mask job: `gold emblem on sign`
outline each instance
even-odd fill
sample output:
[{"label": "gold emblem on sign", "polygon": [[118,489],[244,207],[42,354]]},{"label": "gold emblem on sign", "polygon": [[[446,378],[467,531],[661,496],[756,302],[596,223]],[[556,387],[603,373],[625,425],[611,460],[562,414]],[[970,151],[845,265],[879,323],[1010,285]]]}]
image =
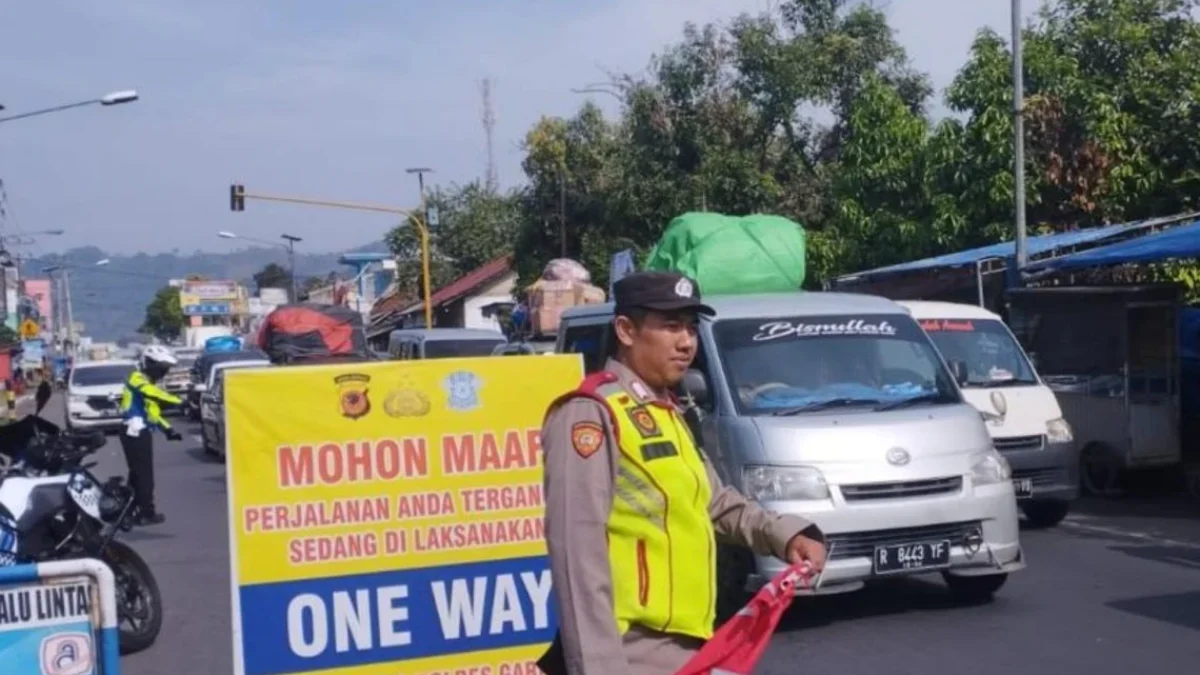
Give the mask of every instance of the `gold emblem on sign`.
[{"label": "gold emblem on sign", "polygon": [[393,418],[410,417],[418,417],[426,415],[431,411],[430,399],[408,381],[403,381],[388,393],[384,401],[384,409],[386,414]]}]

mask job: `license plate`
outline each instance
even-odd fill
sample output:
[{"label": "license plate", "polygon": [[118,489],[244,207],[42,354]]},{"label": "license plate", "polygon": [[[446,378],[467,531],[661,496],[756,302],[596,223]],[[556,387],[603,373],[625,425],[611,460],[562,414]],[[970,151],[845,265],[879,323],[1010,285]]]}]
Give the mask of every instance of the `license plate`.
[{"label": "license plate", "polygon": [[1022,478],[1020,479],[1015,479],[1012,481],[1015,494],[1018,499],[1028,498],[1032,496],[1033,490],[1032,478]]},{"label": "license plate", "polygon": [[876,546],[874,557],[874,574],[883,575],[949,567],[950,555],[950,540],[941,540],[889,546]]}]

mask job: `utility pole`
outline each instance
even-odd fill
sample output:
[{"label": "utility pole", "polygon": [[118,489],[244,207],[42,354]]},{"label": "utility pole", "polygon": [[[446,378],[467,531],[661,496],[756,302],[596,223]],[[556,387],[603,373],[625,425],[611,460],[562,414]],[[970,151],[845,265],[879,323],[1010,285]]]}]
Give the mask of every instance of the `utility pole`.
[{"label": "utility pole", "polygon": [[422,230],[425,234],[426,241],[423,247],[425,250],[422,263],[423,286],[425,290],[425,329],[433,328],[432,308],[430,304],[431,300],[429,289],[432,283],[430,268],[430,256],[428,251],[429,225],[428,219],[429,213],[424,186],[423,175],[432,172],[432,168],[419,167],[406,169],[407,174],[417,174],[420,197],[420,206],[422,226]]},{"label": "utility pole", "polygon": [[566,216],[566,209],[565,211],[566,197],[565,172],[561,165],[558,168],[558,179],[560,191],[559,197],[560,253],[560,257],[567,258]]},{"label": "utility pole", "polygon": [[69,344],[68,355],[74,355],[77,347],[75,343],[73,313],[70,291],[69,270],[67,267],[62,267],[62,279],[67,325],[67,340]]},{"label": "utility pole", "polygon": [[1013,113],[1014,131],[1014,188],[1015,232],[1015,257],[1018,286],[1021,280],[1021,273],[1027,263],[1025,185],[1023,108],[1024,110],[1021,4],[1020,0],[1011,0],[1012,40]]},{"label": "utility pole", "polygon": [[287,241],[291,287],[292,302],[298,302],[299,299],[297,287],[294,246],[296,242],[302,241],[302,238],[284,233],[280,237]]}]

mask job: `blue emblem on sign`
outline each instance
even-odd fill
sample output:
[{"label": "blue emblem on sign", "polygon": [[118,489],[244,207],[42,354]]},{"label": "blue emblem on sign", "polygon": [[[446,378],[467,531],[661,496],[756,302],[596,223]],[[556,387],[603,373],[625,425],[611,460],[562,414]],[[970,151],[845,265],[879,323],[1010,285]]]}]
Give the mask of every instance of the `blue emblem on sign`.
[{"label": "blue emblem on sign", "polygon": [[468,411],[476,409],[480,406],[478,390],[481,384],[480,378],[473,373],[466,371],[457,371],[448,375],[442,382],[448,397],[447,405],[450,409],[460,411]]}]

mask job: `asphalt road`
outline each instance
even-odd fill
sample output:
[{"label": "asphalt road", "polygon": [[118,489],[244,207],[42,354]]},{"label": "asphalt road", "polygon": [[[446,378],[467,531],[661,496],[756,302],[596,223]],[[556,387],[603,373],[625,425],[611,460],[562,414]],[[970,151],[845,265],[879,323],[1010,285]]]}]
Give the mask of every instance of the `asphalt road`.
[{"label": "asphalt road", "polygon": [[[1045,674],[1130,675],[1197,672],[1200,667],[1200,502],[1133,499],[1119,502],[1082,503],[1060,528],[1022,533],[1029,569],[1013,576],[992,604],[972,607],[952,606],[939,580],[901,580],[855,594],[800,602],[784,620],[759,672],[770,675],[802,673],[868,675],[929,675],[938,671],[979,675]],[[164,595],[166,618],[160,638],[151,650],[124,658],[122,675],[218,675],[231,672],[229,571],[224,467],[205,458],[188,434],[193,425],[180,423],[186,441],[173,444],[156,438],[159,504],[168,519],[164,525],[133,532],[125,539],[141,552],[153,568]],[[116,437],[101,452],[101,476],[125,472]],[[60,415],[62,402],[55,400],[49,411]]]}]

